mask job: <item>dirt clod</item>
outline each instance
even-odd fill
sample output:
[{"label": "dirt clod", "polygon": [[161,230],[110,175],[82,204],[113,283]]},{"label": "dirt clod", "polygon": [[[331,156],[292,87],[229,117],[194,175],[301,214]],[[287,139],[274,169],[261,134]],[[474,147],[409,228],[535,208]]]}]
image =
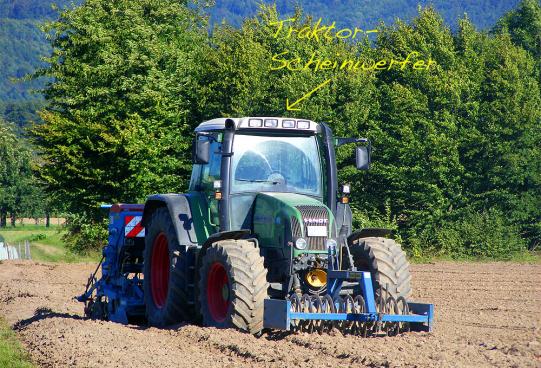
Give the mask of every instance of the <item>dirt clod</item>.
[{"label": "dirt clod", "polygon": [[434,303],[436,313],[434,333],[410,333],[393,337],[364,338],[339,334],[290,334],[272,333],[258,338],[232,330],[223,330],[183,324],[171,329],[159,329],[83,319],[83,306],[72,298],[81,293],[88,275],[95,266],[90,264],[45,264],[26,261],[5,261],[0,266],[0,312],[16,330],[22,342],[38,365],[44,367],[221,367],[410,367],[541,367],[541,266],[506,263],[439,263],[413,266],[414,300]]}]

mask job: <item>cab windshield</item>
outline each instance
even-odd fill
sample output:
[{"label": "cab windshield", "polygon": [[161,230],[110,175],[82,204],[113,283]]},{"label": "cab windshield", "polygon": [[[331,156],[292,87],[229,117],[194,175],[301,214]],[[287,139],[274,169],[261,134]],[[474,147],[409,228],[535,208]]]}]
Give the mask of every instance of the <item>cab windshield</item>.
[{"label": "cab windshield", "polygon": [[321,171],[317,141],[315,136],[271,136],[245,135],[240,133],[235,136],[233,146],[231,193],[248,192],[292,192],[317,196],[321,196]]}]

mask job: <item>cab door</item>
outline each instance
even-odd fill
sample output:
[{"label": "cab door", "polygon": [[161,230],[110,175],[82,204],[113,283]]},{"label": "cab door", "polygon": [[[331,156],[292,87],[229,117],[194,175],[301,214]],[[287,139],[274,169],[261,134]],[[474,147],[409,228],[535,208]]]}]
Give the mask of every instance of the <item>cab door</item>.
[{"label": "cab door", "polygon": [[221,168],[221,148],[222,144],[218,141],[217,137],[211,136],[205,136],[198,139],[206,139],[210,140],[210,158],[208,163],[201,165],[200,172],[199,191],[201,191],[207,201],[208,207],[208,218],[211,225],[216,227],[216,231],[219,231],[219,218],[218,201],[215,197],[215,189],[214,182],[221,180],[220,170]]}]

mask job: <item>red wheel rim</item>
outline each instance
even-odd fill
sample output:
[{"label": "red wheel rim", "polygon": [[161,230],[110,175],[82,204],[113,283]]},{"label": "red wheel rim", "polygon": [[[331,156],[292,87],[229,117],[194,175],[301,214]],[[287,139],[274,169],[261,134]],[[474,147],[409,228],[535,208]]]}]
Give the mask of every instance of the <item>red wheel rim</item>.
[{"label": "red wheel rim", "polygon": [[169,275],[170,265],[167,236],[163,233],[161,233],[154,239],[151,257],[151,275],[150,279],[151,287],[151,292],[154,303],[158,308],[162,308],[165,304],[168,292]]},{"label": "red wheel rim", "polygon": [[222,322],[226,319],[230,301],[230,294],[228,276],[225,268],[221,263],[215,262],[212,265],[208,273],[207,282],[207,302],[210,314],[216,322]]}]

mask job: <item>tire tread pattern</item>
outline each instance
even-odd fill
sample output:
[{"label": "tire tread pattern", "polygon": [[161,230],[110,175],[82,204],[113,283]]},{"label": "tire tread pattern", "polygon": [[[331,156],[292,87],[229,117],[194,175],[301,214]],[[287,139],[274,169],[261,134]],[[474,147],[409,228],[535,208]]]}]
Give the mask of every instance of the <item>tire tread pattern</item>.
[{"label": "tire tread pattern", "polygon": [[[188,302],[188,296],[186,290],[186,260],[185,247],[179,244],[171,217],[167,208],[163,207],[157,209],[152,215],[149,223],[146,227],[144,262],[144,289],[146,312],[148,323],[153,326],[159,327],[163,327],[190,320],[191,315]],[[168,241],[169,253],[171,265],[169,277],[169,282],[167,298],[163,308],[157,308],[154,304],[152,297],[150,281],[150,269],[153,241],[162,231],[165,234]]]},{"label": "tire tread pattern", "polygon": [[412,293],[410,267],[405,254],[400,245],[392,239],[377,237],[367,237],[354,240],[351,247],[351,251],[356,265],[368,265],[368,270],[362,268],[359,270],[370,271],[372,275],[375,292],[379,287],[388,288],[388,291],[395,299],[401,296],[408,299]]}]

